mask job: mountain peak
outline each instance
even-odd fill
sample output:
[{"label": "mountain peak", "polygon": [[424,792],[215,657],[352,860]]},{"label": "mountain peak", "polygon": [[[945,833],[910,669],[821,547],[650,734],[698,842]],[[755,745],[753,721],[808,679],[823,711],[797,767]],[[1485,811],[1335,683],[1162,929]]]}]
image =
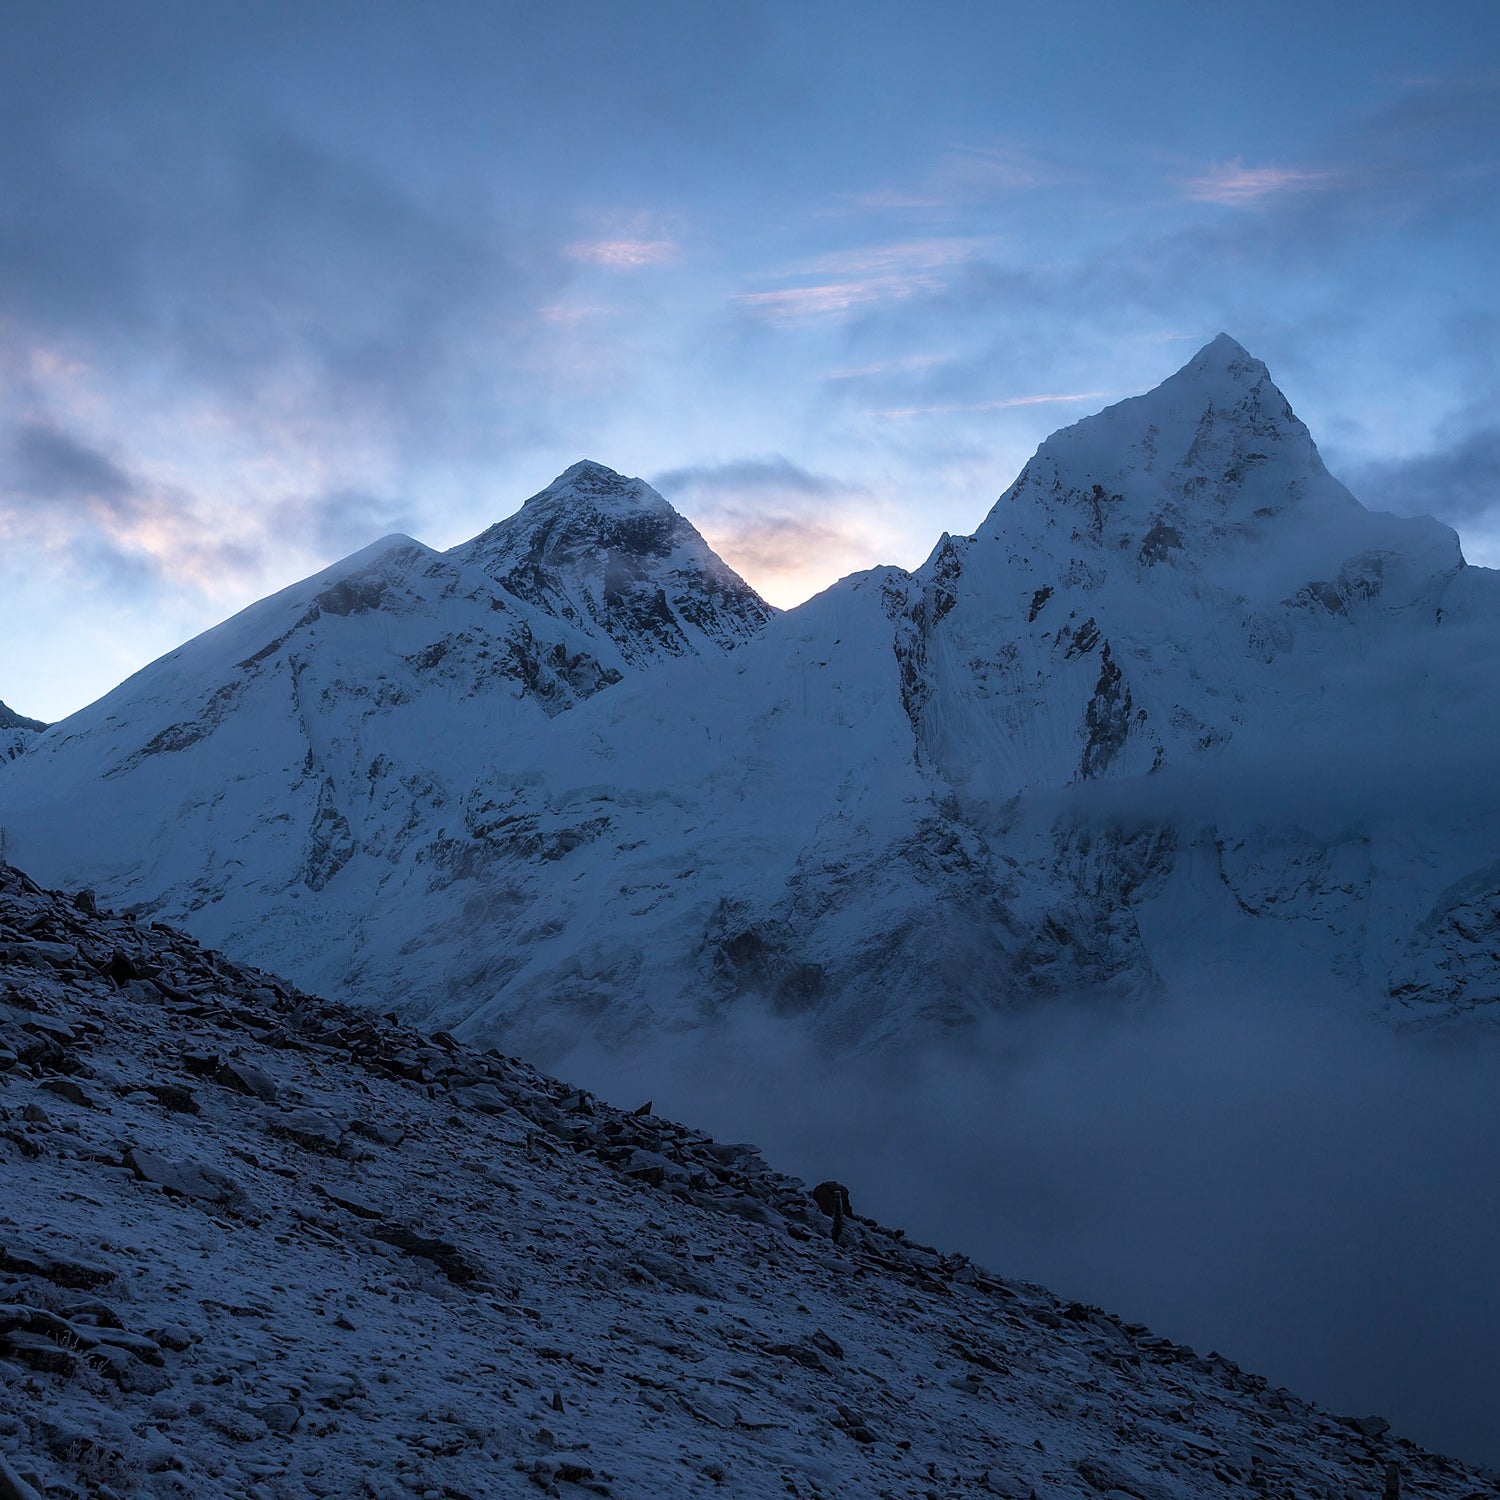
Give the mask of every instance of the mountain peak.
[{"label": "mountain peak", "polygon": [[526,500],[523,510],[530,507],[546,508],[560,501],[586,500],[595,509],[615,514],[639,511],[672,512],[672,508],[664,498],[641,479],[625,476],[594,460],[583,459],[570,466],[544,489]]},{"label": "mountain peak", "polygon": [[1271,382],[1267,366],[1231,336],[1222,332],[1201,349],[1179,370],[1157,389],[1164,389],[1176,383],[1214,388],[1229,386],[1254,387],[1265,381],[1278,399],[1285,400]]},{"label": "mountain peak", "polygon": [[1260,361],[1229,335],[1222,332],[1159,385],[1056,432],[1045,441],[981,528],[982,533],[1014,531],[1018,525],[1053,525],[1068,517],[1070,528],[1113,556],[1125,548],[1133,557],[1147,535],[1173,535],[1185,546],[1191,532],[1228,541],[1261,530],[1264,523],[1282,512],[1346,508],[1357,503],[1327,471],[1310,434]]},{"label": "mountain peak", "polygon": [[510,593],[587,632],[602,628],[626,662],[732,648],[757,633],[775,611],[711,549],[694,527],[645,481],[623,475],[593,460],[581,460],[524,503],[520,510],[453,550],[454,558],[478,567]]},{"label": "mountain peak", "polygon": [[1239,362],[1265,367],[1249,351],[1229,334],[1221,331],[1195,355],[1191,364],[1206,363],[1216,363],[1224,365]]}]

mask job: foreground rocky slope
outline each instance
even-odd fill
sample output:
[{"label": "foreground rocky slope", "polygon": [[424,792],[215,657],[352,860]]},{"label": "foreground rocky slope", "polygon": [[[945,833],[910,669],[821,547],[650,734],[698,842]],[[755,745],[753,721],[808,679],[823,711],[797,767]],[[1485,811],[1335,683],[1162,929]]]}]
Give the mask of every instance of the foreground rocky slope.
[{"label": "foreground rocky slope", "polygon": [[206,633],[50,732],[0,774],[0,824],[11,856],[53,883],[81,884],[329,994],[392,994],[404,1016],[554,1063],[580,1038],[618,1044],[771,1010],[833,1047],[901,1047],[1039,1000],[1087,995],[1125,1006],[1199,993],[1284,994],[1424,1025],[1500,1010],[1500,793],[1493,775],[1500,721],[1491,681],[1500,646],[1500,574],[1465,565],[1454,532],[1434,522],[1367,512],[1332,476],[1263,364],[1222,336],[1161,385],[1050,437],[973,538],[944,538],[922,569],[862,573],[776,618],[652,490],[594,464],[578,465],[507,521],[445,556],[394,538]]},{"label": "foreground rocky slope", "polygon": [[769,1168],[749,1146],[725,1145],[640,1109],[627,1114],[513,1060],[315,999],[162,927],[95,913],[88,894],[69,900],[0,865],[0,1495],[98,1500],[137,1495],[217,1497],[607,1495],[1131,1497],[1164,1500],[1227,1494],[1480,1496],[1500,1493],[1497,1477],[1420,1450],[1377,1419],[1337,1417],[1210,1355],[912,1243]]}]

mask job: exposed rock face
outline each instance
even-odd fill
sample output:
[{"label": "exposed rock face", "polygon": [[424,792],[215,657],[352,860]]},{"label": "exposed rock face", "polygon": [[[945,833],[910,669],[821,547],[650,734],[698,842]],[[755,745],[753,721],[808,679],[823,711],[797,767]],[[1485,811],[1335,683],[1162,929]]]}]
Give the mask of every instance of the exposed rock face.
[{"label": "exposed rock face", "polygon": [[37,735],[48,727],[44,722],[23,716],[10,709],[5,703],[0,702],[0,762],[14,759],[26,750]]},{"label": "exposed rock face", "polygon": [[1320,997],[1422,1023],[1493,1008],[1500,984],[1481,888],[1500,841],[1493,664],[1500,656],[1500,575],[1465,565],[1447,527],[1366,512],[1333,477],[1263,365],[1221,336],[1164,384],[1049,437],[973,537],[944,537],[923,568],[861,573],[774,619],[653,491],[593,464],[577,465],[505,522],[443,557],[395,538],[203,635],[50,733],[0,777],[0,823],[13,856],[355,1000],[378,990],[398,995],[404,1012],[546,1060],[585,1034],[610,1044],[765,1008],[840,1046],[895,1045],[1054,995],[1140,1003],[1168,991],[1307,986]]},{"label": "exposed rock face", "polygon": [[640,479],[628,479],[599,464],[585,460],[574,465],[518,512],[448,555],[481,569],[513,595],[581,629],[603,631],[632,666],[657,658],[702,653],[706,644],[728,650],[756,635],[775,612],[709,548],[695,528]]},{"label": "exposed rock face", "polygon": [[0,730],[7,729],[26,729],[41,731],[47,727],[44,722],[28,718],[17,713],[0,701]]},{"label": "exposed rock face", "polygon": [[[97,912],[0,868],[0,1487],[68,1500],[113,1496],[509,1494],[700,1496],[708,1484],[738,1495],[1136,1496],[1169,1499],[1246,1493],[1373,1494],[1395,1474],[1411,1493],[1451,1500],[1493,1493],[1492,1477],[1396,1437],[1383,1417],[1337,1417],[1213,1354],[1202,1356],[1143,1327],[922,1246],[857,1214],[838,1182],[808,1187],[769,1168],[757,1153],[639,1110],[628,1114],[512,1059],[313,998],[274,976],[240,966],[169,929]],[[69,1101],[47,1085],[83,1080],[92,1102]]]}]

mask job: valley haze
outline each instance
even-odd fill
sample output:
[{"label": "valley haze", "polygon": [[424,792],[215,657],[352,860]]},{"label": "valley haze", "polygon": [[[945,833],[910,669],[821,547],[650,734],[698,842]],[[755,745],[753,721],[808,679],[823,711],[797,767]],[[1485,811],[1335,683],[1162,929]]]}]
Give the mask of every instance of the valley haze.
[{"label": "valley haze", "polygon": [[1500,574],[1466,564],[1449,527],[1366,509],[1334,478],[1264,365],[1223,334],[1158,387],[1053,434],[971,537],[943,537],[922,567],[857,573],[786,613],[770,608],[649,485],[584,460],[497,525],[444,554],[392,535],[195,638],[57,726],[0,718],[0,854],[42,881],[159,920],[320,993],[528,1057],[629,1104],[632,1089],[708,1126],[762,1141],[808,1177],[841,1176],[885,1217],[1093,1301],[1106,1298],[1194,1343],[1221,1338],[1327,1399],[1382,1407],[1428,1441],[1497,1462],[1500,1317],[1487,1259],[1499,1218],[1495,1184],[1470,1143],[1495,1138],[1492,1031],[1500,1006],[1500,717],[1491,683],[1500,648]]}]

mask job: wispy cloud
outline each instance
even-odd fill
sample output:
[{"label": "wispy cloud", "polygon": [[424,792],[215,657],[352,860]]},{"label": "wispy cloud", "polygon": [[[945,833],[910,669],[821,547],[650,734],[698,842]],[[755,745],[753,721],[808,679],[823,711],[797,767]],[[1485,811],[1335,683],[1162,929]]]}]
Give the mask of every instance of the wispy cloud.
[{"label": "wispy cloud", "polygon": [[955,144],[946,148],[929,169],[911,185],[889,185],[846,195],[844,205],[857,210],[924,213],[951,213],[1001,199],[1029,189],[1076,179],[1077,172],[1061,163],[1045,159],[1034,150],[1013,143],[1000,145]]},{"label": "wispy cloud", "polygon": [[851,248],[831,252],[774,274],[772,279],[803,283],[797,285],[738,294],[735,303],[753,316],[774,323],[790,323],[847,313],[868,305],[905,300],[919,293],[939,291],[946,285],[953,270],[971,260],[984,242],[968,237],[922,239]]},{"label": "wispy cloud", "polygon": [[1099,391],[1072,393],[1029,394],[971,403],[927,405],[883,410],[880,415],[891,418],[901,418],[937,414],[984,412],[1047,405],[1091,402],[1107,402],[1116,398],[1115,393]]},{"label": "wispy cloud", "polygon": [[1187,179],[1182,185],[1183,196],[1190,200],[1230,206],[1251,206],[1292,193],[1325,190],[1339,184],[1340,174],[1330,171],[1318,171],[1270,165],[1251,167],[1236,159],[1227,163],[1216,163],[1201,175]]},{"label": "wispy cloud", "polygon": [[690,492],[698,497],[741,496],[752,492],[820,496],[855,492],[857,488],[829,476],[820,475],[802,468],[780,454],[765,457],[740,459],[722,463],[688,466],[664,472],[651,478],[652,486],[668,498]]},{"label": "wispy cloud", "polygon": [[949,354],[926,353],[891,357],[858,366],[840,368],[826,372],[821,378],[827,383],[859,382],[923,372],[948,362],[954,357]]},{"label": "wispy cloud", "polygon": [[670,238],[641,239],[637,238],[618,238],[575,242],[566,247],[566,252],[571,258],[605,269],[620,271],[638,270],[675,263],[680,257],[681,250],[678,242]]}]

